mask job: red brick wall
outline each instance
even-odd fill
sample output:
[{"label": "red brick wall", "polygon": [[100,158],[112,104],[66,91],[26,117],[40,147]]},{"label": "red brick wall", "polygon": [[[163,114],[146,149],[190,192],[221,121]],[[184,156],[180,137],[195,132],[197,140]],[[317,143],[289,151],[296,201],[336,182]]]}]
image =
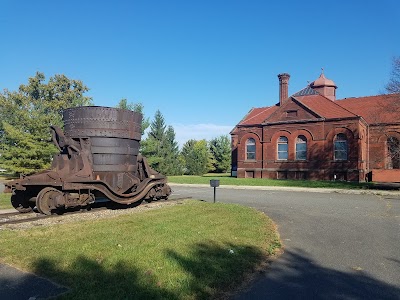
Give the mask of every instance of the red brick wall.
[{"label": "red brick wall", "polygon": [[400,169],[373,169],[372,172],[372,181],[377,182],[400,182]]},{"label": "red brick wall", "polygon": [[370,169],[385,169],[387,164],[386,139],[387,141],[388,136],[396,136],[400,141],[400,126],[396,125],[388,125],[384,126],[370,126],[369,129],[370,137],[369,142],[369,146],[370,152],[369,150]]},{"label": "red brick wall", "polygon": [[[333,180],[336,174],[336,180],[360,181],[364,180],[366,171],[366,157],[365,150],[367,146],[366,140],[367,138],[365,125],[358,120],[353,119],[328,122],[321,121],[317,122],[272,125],[261,127],[246,127],[238,128],[237,134],[231,137],[237,140],[237,165],[238,169],[237,176],[241,178],[254,176],[255,178],[290,179]],[[344,133],[348,140],[348,161],[335,161],[333,155],[333,139],[337,133]],[[304,135],[307,139],[307,160],[303,161],[295,160],[295,142],[298,135]],[[288,140],[288,160],[277,160],[277,141],[280,136],[286,136]],[[246,161],[246,142],[248,138],[254,138],[256,142],[256,161]]]},{"label": "red brick wall", "polygon": [[[257,172],[254,170],[262,168],[263,152],[262,150],[261,135],[262,130],[260,125],[260,127],[254,127],[238,128],[238,135],[233,139],[237,139],[237,177],[242,178],[246,178],[246,172],[253,172],[255,178],[261,178],[261,171]],[[253,138],[256,143],[256,160],[246,160],[246,142],[249,138]]]}]

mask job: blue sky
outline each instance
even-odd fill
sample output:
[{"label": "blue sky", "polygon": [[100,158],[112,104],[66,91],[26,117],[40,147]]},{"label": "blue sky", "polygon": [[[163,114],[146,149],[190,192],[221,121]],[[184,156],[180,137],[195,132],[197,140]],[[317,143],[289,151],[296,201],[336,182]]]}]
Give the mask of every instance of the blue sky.
[{"label": "blue sky", "polygon": [[0,89],[15,90],[38,71],[44,73],[47,79],[56,74],[64,74],[70,78],[82,80],[90,89],[88,96],[92,96],[95,105],[115,106],[122,97],[131,102],[143,104],[145,116],[152,119],[157,109],[163,114],[167,125],[173,125],[180,145],[188,139],[208,139],[228,133],[251,108],[274,105],[278,100],[278,73],[290,73],[289,94],[293,94],[318,77],[323,66],[326,77],[338,84],[337,98],[373,95],[381,93],[390,76],[393,56],[400,56],[400,0],[278,1],[257,0],[235,1],[206,0],[124,1],[118,0],[108,1],[0,0]]}]

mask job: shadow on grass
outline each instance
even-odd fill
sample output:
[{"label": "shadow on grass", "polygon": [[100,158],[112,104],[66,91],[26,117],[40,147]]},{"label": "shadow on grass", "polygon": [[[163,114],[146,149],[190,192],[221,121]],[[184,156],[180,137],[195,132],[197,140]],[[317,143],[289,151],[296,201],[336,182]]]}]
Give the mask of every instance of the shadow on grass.
[{"label": "shadow on grass", "polygon": [[252,272],[265,257],[261,251],[253,247],[228,244],[223,245],[212,242],[207,242],[194,245],[189,256],[185,257],[173,250],[168,250],[166,259],[177,262],[187,275],[181,281],[173,283],[174,290],[168,290],[162,286],[151,272],[144,272],[135,267],[129,266],[123,262],[107,267],[103,266],[102,262],[82,257],[77,258],[72,265],[67,268],[61,268],[58,262],[47,259],[40,259],[34,263],[34,273],[51,279],[71,289],[68,293],[61,295],[56,299],[169,299],[173,300],[184,299],[213,299],[220,298],[243,281],[243,271]]},{"label": "shadow on grass", "polygon": [[35,273],[49,277],[69,287],[71,291],[58,297],[57,299],[129,299],[178,299],[178,297],[160,286],[152,274],[140,272],[137,268],[132,267],[120,262],[113,266],[106,268],[100,262],[91,260],[84,257],[80,257],[66,270],[61,270],[56,262],[45,259],[41,259],[35,262]]},{"label": "shadow on grass", "polygon": [[295,249],[287,251],[275,261],[270,266],[266,273],[253,283],[250,289],[239,294],[233,299],[237,300],[258,299],[364,299],[382,299],[389,300],[400,299],[400,288],[378,280],[369,276],[366,272],[353,270],[349,270],[349,272],[340,271],[324,267],[319,265],[309,257],[306,253],[299,249]]},{"label": "shadow on grass", "polygon": [[257,248],[251,246],[231,244],[219,244],[211,241],[197,244],[192,248],[191,253],[187,256],[182,255],[173,250],[167,251],[167,255],[178,263],[185,271],[191,275],[188,283],[188,287],[195,299],[213,299],[224,298],[239,286],[246,280],[265,259],[265,254]]},{"label": "shadow on grass", "polygon": [[169,291],[156,281],[155,275],[144,273],[135,267],[129,266],[121,262],[111,267],[105,267],[99,262],[80,257],[65,271],[60,269],[57,263],[44,259],[37,261],[35,265],[35,273],[45,275],[71,288],[71,292],[64,295],[59,299],[170,299],[174,300],[183,299],[217,299],[229,297],[236,300],[261,299],[399,299],[400,288],[376,279],[362,271],[350,270],[346,272],[324,267],[318,264],[304,252],[298,249],[288,250],[270,265],[264,274],[251,283],[249,290],[245,290],[235,295],[229,292],[234,291],[250,278],[244,275],[255,271],[256,267],[264,260],[264,255],[259,249],[244,245],[203,242],[193,246],[190,253],[183,255],[174,250],[166,250],[167,258],[179,264],[187,275],[182,281],[174,283],[175,290]]}]

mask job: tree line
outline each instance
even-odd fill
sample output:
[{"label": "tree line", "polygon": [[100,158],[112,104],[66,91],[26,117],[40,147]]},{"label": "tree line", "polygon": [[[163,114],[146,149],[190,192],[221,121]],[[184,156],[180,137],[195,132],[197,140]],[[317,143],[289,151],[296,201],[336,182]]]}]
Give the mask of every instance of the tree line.
[{"label": "tree line", "polygon": [[[0,168],[16,174],[30,174],[50,167],[53,155],[58,151],[51,141],[50,124],[63,128],[62,113],[64,109],[72,107],[93,105],[92,98],[84,95],[90,89],[79,80],[70,79],[63,75],[55,75],[47,81],[43,73],[37,72],[34,77],[29,78],[27,85],[21,84],[16,92],[5,89],[0,94]],[[165,175],[200,175],[210,172],[227,172],[230,168],[231,151],[229,136],[223,135],[209,141],[192,139],[187,141],[180,150],[176,141],[173,126],[167,126],[161,112],[157,111],[152,121],[148,118],[143,118],[142,127],[142,136],[146,131],[147,137],[142,140],[140,151],[147,159],[152,168]],[[392,68],[389,81],[385,87],[386,93],[399,95],[398,99],[392,108],[395,112],[400,112],[400,56],[393,57]],[[138,112],[143,115],[144,107],[141,103],[130,103],[125,99],[121,99],[116,107]],[[389,145],[394,156],[400,158],[400,145],[398,141]]]},{"label": "tree line", "polygon": [[[89,89],[79,80],[70,79],[63,75],[55,75],[47,81],[43,73],[37,72],[34,76],[28,79],[28,84],[19,86],[18,91],[10,91],[6,89],[0,93],[0,167],[16,174],[29,174],[42,170],[50,168],[53,155],[58,151],[51,141],[49,126],[54,125],[63,128],[62,113],[64,109],[72,107],[93,105],[92,98],[84,95]],[[142,155],[146,157],[151,167],[164,175],[202,175],[209,172],[227,172],[230,168],[230,158],[231,153],[229,136],[223,135],[209,141],[192,139],[186,142],[180,150],[175,137],[175,132],[172,126],[167,126],[162,114],[158,109],[153,120],[144,117],[142,123],[142,136],[146,131],[147,135],[141,142],[140,151]],[[144,107],[142,103],[130,103],[125,99],[121,99],[116,107],[138,112],[143,115]]]}]

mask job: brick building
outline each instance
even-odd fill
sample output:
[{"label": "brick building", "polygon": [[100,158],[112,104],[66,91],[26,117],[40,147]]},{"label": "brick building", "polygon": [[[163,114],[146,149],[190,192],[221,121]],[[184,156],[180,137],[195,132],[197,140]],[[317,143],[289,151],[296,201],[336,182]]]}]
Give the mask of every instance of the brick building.
[{"label": "brick building", "polygon": [[400,144],[400,94],[382,95],[336,100],[336,84],[322,73],[319,78],[291,96],[288,95],[289,73],[278,74],[279,82],[279,103],[271,107],[252,108],[231,132],[232,148],[232,175],[243,178],[299,179],[320,180],[374,181],[379,182],[400,182]]}]

